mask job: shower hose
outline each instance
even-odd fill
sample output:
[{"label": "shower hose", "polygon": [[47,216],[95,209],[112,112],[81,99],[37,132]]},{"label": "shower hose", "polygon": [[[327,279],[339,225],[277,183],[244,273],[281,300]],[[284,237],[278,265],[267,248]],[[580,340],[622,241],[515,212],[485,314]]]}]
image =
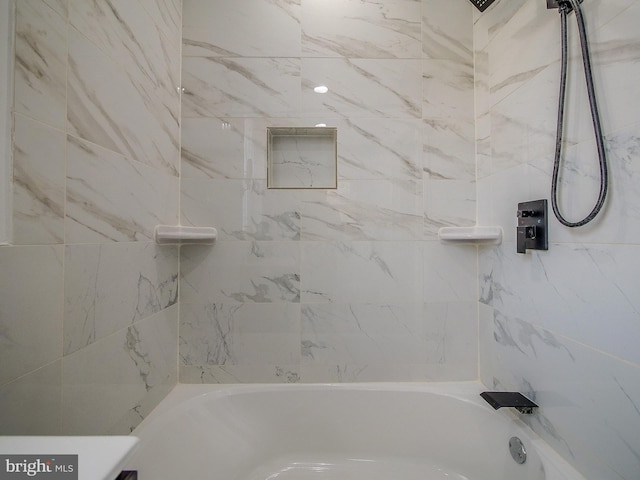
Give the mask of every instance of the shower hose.
[{"label": "shower hose", "polygon": [[[560,223],[568,227],[578,227],[587,224],[597,216],[605,202],[608,186],[608,169],[600,117],[598,112],[585,24],[581,9],[578,0],[567,0],[561,2],[559,8],[561,19],[562,53],[560,87],[554,164],[551,190],[551,201],[554,214]],[[586,217],[579,221],[573,222],[566,220],[560,211],[558,205],[558,188],[563,136],[563,126],[567,77],[568,49],[567,16],[572,7],[575,12],[579,33],[588,95],[598,152],[600,172],[600,187],[598,199],[593,209]]]}]

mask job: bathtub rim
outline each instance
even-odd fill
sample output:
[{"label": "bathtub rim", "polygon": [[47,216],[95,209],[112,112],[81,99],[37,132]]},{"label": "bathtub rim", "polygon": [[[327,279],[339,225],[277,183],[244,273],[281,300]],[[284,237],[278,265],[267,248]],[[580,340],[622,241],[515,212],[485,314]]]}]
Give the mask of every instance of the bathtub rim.
[{"label": "bathtub rim", "polygon": [[534,449],[543,462],[545,470],[545,480],[588,480],[581,474],[520,418],[520,414],[505,408],[496,411],[479,396],[481,392],[487,390],[486,386],[478,381],[444,381],[442,382],[373,382],[351,383],[299,383],[281,384],[275,383],[191,384],[177,384],[170,392],[130,434],[135,437],[167,413],[174,409],[187,408],[209,399],[213,400],[239,394],[259,392],[331,390],[354,391],[379,391],[424,393],[451,398],[456,401],[464,403],[499,416],[504,420],[516,423],[526,436],[529,447]]}]

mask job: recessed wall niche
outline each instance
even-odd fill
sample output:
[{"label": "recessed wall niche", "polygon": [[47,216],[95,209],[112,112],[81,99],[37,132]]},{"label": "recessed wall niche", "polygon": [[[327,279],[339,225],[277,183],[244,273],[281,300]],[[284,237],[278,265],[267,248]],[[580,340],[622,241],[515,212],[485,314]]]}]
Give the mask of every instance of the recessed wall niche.
[{"label": "recessed wall niche", "polygon": [[337,129],[333,127],[267,127],[267,186],[271,189],[285,188],[296,189],[310,188],[317,189],[337,189]]}]

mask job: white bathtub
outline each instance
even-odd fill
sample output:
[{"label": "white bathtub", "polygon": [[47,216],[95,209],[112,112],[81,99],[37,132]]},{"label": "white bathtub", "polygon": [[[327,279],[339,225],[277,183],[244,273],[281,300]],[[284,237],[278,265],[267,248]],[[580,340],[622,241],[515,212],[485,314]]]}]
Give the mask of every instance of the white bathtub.
[{"label": "white bathtub", "polygon": [[[142,440],[126,468],[139,471],[140,480],[180,479],[251,480],[339,480],[572,480],[584,479],[518,419],[516,414],[502,409],[496,412],[478,396],[483,389],[479,383],[385,384],[296,385],[180,385],[132,432]],[[517,464],[509,454],[508,442],[514,435],[521,439],[528,453],[525,464]]]}]

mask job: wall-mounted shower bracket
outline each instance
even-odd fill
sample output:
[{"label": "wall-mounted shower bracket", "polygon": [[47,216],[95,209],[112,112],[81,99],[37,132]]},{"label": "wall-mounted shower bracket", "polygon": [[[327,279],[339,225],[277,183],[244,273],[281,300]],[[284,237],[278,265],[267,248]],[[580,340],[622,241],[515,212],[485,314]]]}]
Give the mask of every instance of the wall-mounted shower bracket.
[{"label": "wall-mounted shower bracket", "polygon": [[[570,2],[566,0],[547,0],[547,9],[558,9],[560,5],[560,3],[565,3],[567,6],[567,12],[571,12],[573,9]],[[580,4],[581,2],[582,4],[583,0],[578,0]]]},{"label": "wall-mounted shower bracket", "polygon": [[533,414],[538,405],[533,402],[519,392],[502,392],[489,391],[480,393],[480,396],[492,406],[496,410],[502,407],[512,407],[522,414]]}]

